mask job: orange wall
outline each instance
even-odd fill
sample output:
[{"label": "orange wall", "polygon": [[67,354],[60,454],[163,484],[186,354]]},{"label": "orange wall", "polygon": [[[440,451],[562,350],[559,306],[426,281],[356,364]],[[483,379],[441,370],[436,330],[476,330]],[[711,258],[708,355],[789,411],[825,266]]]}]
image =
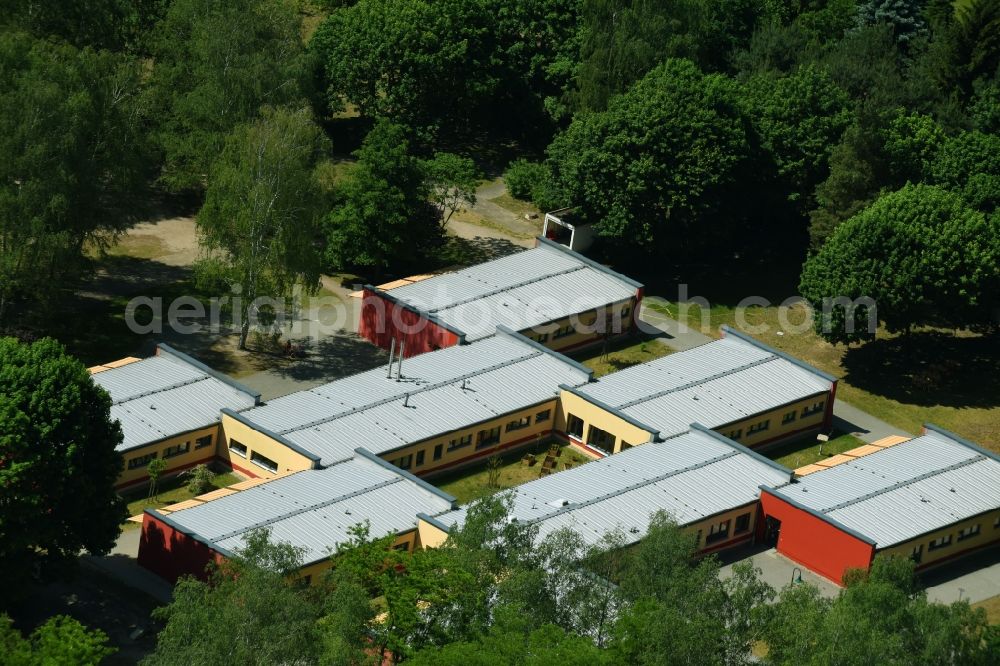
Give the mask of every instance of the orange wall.
[{"label": "orange wall", "polygon": [[845,571],[850,568],[868,569],[874,556],[875,547],[805,510],[762,490],[761,499],[763,514],[781,521],[777,551],[815,572],[841,585]]}]

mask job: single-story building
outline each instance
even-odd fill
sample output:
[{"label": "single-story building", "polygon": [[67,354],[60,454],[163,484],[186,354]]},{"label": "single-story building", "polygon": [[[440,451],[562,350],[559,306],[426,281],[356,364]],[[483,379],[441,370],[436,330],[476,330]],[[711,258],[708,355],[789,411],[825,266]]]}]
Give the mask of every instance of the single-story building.
[{"label": "single-story building", "polygon": [[[560,528],[570,528],[581,535],[587,544],[597,544],[612,531],[620,530],[631,544],[644,537],[652,514],[663,510],[686,530],[696,534],[701,553],[713,552],[753,540],[759,516],[759,486],[789,482],[792,471],[699,424],[692,424],[689,431],[517,486],[513,490],[512,519],[538,525],[540,538]],[[453,527],[463,523],[468,510],[466,506],[437,515],[421,514],[418,528],[422,545],[430,547],[440,545]]]},{"label": "single-story building", "polygon": [[439,513],[454,507],[453,497],[359,448],[354,457],[323,469],[300,471],[255,485],[245,490],[225,493],[215,499],[167,513],[151,509],[145,511],[138,555],[139,564],[171,582],[186,574],[204,578],[207,565],[231,556],[245,546],[245,538],[252,530],[269,529],[273,541],[288,543],[303,550],[303,567],[299,572],[308,582],[330,566],[330,558],[338,546],[351,538],[351,528],[368,521],[371,536],[376,538],[396,534],[395,547],[411,550],[419,546],[415,514],[421,512]]},{"label": "single-story building", "polygon": [[330,466],[352,457],[358,444],[403,469],[423,476],[464,465],[496,453],[551,437],[561,385],[579,386],[592,380],[592,371],[533,340],[501,326],[493,336],[472,344],[447,348],[406,359],[398,357],[382,367],[271,400],[265,405],[241,412],[223,411],[223,447],[231,462],[253,476],[268,477],[287,471]]},{"label": "single-story building", "polygon": [[689,422],[697,421],[750,448],[759,449],[830,430],[837,379],[803,362],[739,332],[723,327],[724,338],[615,372],[581,387],[563,387],[557,429],[567,440],[598,455],[605,455],[687,431]]},{"label": "single-story building", "polygon": [[154,356],[145,359],[131,358],[91,368],[93,381],[108,392],[112,401],[111,416],[121,423],[124,439],[117,448],[124,457],[124,463],[115,488],[122,489],[148,483],[147,465],[154,459],[166,460],[167,465],[162,477],[171,476],[199,464],[225,459],[218,451],[221,409],[240,411],[260,404],[260,394],[211,369],[187,355],[160,343]]},{"label": "single-story building", "polygon": [[770,539],[775,539],[778,552],[839,584],[848,568],[868,569],[875,555],[885,553],[911,557],[922,570],[981,548],[1000,543],[1000,457],[938,426],[926,425],[921,436],[905,441],[891,440],[854,450],[841,461],[781,485],[761,484],[761,501]]},{"label": "single-story building", "polygon": [[406,357],[490,337],[500,325],[517,331],[555,350],[565,351],[582,347],[633,331],[643,293],[641,284],[548,239],[539,238],[537,247],[457,271],[445,273],[385,290],[368,285],[363,289],[359,334],[384,349],[400,349]]}]

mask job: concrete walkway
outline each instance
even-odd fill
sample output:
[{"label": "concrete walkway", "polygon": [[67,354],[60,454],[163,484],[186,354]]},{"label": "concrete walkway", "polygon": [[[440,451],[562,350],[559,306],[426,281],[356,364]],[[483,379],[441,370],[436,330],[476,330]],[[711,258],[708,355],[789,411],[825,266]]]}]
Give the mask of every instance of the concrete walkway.
[{"label": "concrete walkway", "polygon": [[835,429],[852,434],[866,442],[870,443],[891,435],[898,435],[910,437],[915,435],[885,422],[849,403],[843,401],[838,398],[834,404],[834,415],[833,424]]},{"label": "concrete walkway", "polygon": [[121,533],[111,553],[105,556],[84,555],[80,558],[83,567],[95,570],[130,588],[140,591],[160,603],[165,604],[172,600],[172,586],[163,579],[138,565],[136,561],[141,533],[140,529],[131,529]]},{"label": "concrete walkway", "polygon": [[710,342],[713,338],[689,327],[649,307],[648,303],[666,303],[661,299],[654,297],[645,297],[641,306],[639,318],[639,328],[643,333],[654,336],[664,344],[677,351],[683,351]]},{"label": "concrete walkway", "polygon": [[838,595],[841,588],[826,579],[799,565],[780,554],[773,548],[768,548],[758,545],[750,545],[719,554],[723,564],[720,570],[720,578],[727,579],[732,576],[732,569],[735,564],[748,561],[760,571],[759,578],[778,591],[801,577],[801,581],[816,586],[823,597],[833,598]]}]

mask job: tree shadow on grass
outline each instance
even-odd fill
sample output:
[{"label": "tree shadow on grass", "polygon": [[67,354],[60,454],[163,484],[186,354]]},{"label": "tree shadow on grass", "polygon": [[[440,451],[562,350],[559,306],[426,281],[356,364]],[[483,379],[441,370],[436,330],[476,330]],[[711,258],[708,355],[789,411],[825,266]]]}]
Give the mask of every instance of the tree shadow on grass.
[{"label": "tree shadow on grass", "polygon": [[928,331],[886,339],[881,339],[848,350],[842,359],[847,372],[843,379],[852,386],[905,403],[925,406],[974,407],[985,408],[1000,406],[1000,336],[955,337],[945,333]]}]

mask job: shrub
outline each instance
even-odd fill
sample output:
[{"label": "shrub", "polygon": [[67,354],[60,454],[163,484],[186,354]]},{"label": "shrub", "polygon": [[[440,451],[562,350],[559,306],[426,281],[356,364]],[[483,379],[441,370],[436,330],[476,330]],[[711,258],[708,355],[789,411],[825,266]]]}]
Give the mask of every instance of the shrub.
[{"label": "shrub", "polygon": [[193,495],[199,495],[210,491],[213,487],[214,474],[206,464],[199,464],[190,471],[187,486],[188,491]]},{"label": "shrub", "polygon": [[532,162],[522,159],[518,159],[511,163],[504,174],[504,178],[508,191],[512,197],[526,201],[534,201],[534,196],[540,185],[544,185],[549,179],[549,172],[547,167],[541,163]]}]

